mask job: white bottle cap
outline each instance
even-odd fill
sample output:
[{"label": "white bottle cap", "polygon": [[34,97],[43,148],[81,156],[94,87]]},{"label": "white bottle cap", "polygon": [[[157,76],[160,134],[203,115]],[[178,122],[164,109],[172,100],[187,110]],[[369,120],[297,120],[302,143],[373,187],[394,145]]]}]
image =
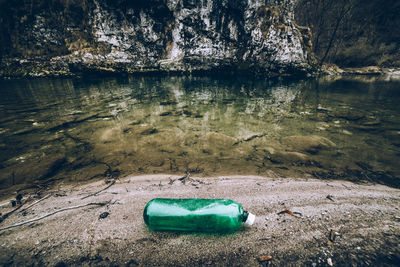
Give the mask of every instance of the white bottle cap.
[{"label": "white bottle cap", "polygon": [[249,226],[253,225],[254,222],[256,217],[254,214],[248,213],[248,216],[246,222],[245,220],[245,224],[249,225]]}]

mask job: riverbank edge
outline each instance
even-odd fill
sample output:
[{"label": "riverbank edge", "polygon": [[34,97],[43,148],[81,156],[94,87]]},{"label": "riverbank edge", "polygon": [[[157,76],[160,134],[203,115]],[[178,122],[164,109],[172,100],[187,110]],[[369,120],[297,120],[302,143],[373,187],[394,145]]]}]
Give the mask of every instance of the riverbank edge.
[{"label": "riverbank edge", "polygon": [[282,78],[286,77],[301,78],[323,76],[389,76],[400,80],[400,67],[382,67],[376,66],[350,67],[340,67],[334,64],[325,64],[319,67],[315,65],[300,66],[294,65],[283,66],[279,69],[270,70],[257,66],[244,66],[230,65],[193,67],[184,65],[179,67],[158,65],[145,67],[138,67],[133,64],[116,62],[104,62],[100,64],[93,63],[87,64],[79,62],[70,62],[62,57],[57,57],[48,59],[27,59],[13,58],[3,59],[0,63],[0,79],[5,80],[13,79],[56,78],[81,78],[91,76],[109,76],[132,75],[148,76],[149,75],[184,75],[207,76],[219,75],[239,75],[266,78]]},{"label": "riverbank edge", "polygon": [[132,75],[197,75],[202,76],[237,75],[272,78],[279,77],[310,77],[317,73],[317,69],[313,66],[309,64],[289,64],[269,69],[264,66],[253,64],[233,64],[229,65],[225,64],[205,64],[193,66],[187,63],[180,63],[170,62],[167,64],[158,64],[141,67],[133,63],[117,62],[81,62],[77,59],[72,60],[67,56],[62,57],[24,59],[18,58],[7,58],[0,61],[0,79],[6,80],[10,79],[55,78],[79,78],[91,76],[109,76]]}]

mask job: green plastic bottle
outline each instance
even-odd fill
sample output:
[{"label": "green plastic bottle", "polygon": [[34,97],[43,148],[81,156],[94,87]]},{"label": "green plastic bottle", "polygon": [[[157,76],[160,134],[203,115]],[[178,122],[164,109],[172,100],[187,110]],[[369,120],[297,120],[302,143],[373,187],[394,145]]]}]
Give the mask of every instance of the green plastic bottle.
[{"label": "green plastic bottle", "polygon": [[255,219],[254,215],[243,210],[242,206],[238,203],[232,200],[226,199],[171,199],[157,198],[148,202],[144,210],[143,215],[145,223],[151,230],[158,231],[174,231],[197,232],[207,232],[222,233],[233,232],[237,230],[241,227],[243,222],[249,225],[253,224]]}]

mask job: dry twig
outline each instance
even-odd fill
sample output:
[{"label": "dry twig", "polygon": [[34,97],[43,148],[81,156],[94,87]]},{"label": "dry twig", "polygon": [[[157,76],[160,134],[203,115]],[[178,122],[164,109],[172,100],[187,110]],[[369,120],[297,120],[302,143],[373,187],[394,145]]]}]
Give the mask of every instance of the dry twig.
[{"label": "dry twig", "polygon": [[332,195],[329,194],[329,196],[328,194],[326,198],[332,201],[333,202],[335,202],[335,200],[334,200]]},{"label": "dry twig", "polygon": [[111,187],[111,186],[115,184],[115,180],[113,180],[109,185],[102,189],[94,193],[88,195],[80,199],[82,199],[82,200],[92,196],[94,196],[101,192],[106,190]]},{"label": "dry twig", "polygon": [[13,213],[20,209],[24,204],[23,202],[22,204],[21,204],[16,208],[4,214],[5,215],[0,216],[0,223],[2,222],[7,218]]},{"label": "dry twig", "polygon": [[20,211],[21,212],[25,211],[31,207],[48,198],[52,195],[50,194],[42,198],[31,204],[25,208]]},{"label": "dry twig", "polygon": [[94,203],[89,203],[80,205],[63,208],[49,213],[42,216],[18,223],[4,227],[0,228],[0,232],[1,231],[13,228],[26,224],[41,220],[52,215],[65,211],[93,205],[94,206],[104,206],[110,203],[110,201],[106,202]]}]

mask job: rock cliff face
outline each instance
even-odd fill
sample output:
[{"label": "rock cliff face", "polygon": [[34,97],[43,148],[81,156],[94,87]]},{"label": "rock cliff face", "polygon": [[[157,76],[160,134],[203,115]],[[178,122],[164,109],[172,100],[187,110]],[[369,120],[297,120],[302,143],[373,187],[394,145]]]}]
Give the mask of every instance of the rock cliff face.
[{"label": "rock cliff face", "polygon": [[6,77],[21,76],[55,76],[97,71],[103,72],[125,72],[129,73],[158,71],[199,72],[197,71],[249,72],[267,75],[309,73],[312,68],[312,57],[310,51],[309,33],[306,29],[296,26],[293,20],[293,8],[295,0],[115,0],[88,0],[84,1],[66,0],[52,0],[34,5],[32,0],[30,11],[27,5],[8,7],[8,14],[2,21],[1,41],[3,46],[0,76]]}]

